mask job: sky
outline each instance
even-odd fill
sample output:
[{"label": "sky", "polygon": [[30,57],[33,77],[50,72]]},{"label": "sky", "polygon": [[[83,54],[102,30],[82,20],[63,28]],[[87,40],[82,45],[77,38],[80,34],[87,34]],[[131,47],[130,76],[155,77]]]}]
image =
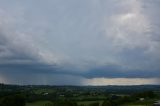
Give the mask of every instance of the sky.
[{"label": "sky", "polygon": [[29,85],[27,84],[50,85],[131,85],[154,84],[160,84],[160,20],[160,0],[13,0],[15,1],[7,0],[0,0],[0,82],[3,83]]}]

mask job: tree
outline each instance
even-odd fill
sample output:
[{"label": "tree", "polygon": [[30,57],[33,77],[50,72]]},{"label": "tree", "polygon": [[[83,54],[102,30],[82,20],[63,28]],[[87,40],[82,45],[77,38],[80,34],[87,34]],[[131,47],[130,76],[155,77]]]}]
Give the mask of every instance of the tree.
[{"label": "tree", "polygon": [[24,96],[20,95],[11,95],[13,96],[9,96],[3,97],[0,101],[0,106],[25,106],[25,100]]}]

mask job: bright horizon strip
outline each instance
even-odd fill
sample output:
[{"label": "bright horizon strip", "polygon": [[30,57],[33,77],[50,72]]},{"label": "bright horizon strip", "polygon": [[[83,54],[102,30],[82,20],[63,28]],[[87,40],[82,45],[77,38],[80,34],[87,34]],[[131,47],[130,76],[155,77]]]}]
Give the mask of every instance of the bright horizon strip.
[{"label": "bright horizon strip", "polygon": [[[160,78],[90,78],[92,79],[88,78],[80,77],[77,79],[81,79],[81,83],[77,83],[73,84],[74,85],[83,86],[101,86],[114,85],[123,86],[127,85],[125,86],[136,85],[160,85]],[[52,83],[54,84],[48,83],[46,82],[48,82],[44,76],[42,78],[42,76],[37,79],[37,80],[41,80],[40,79],[42,80],[40,81],[44,83],[37,83],[37,81],[33,82],[32,85],[56,85],[58,84],[56,82]],[[20,82],[11,82],[5,79],[7,78],[0,76],[0,83],[10,84],[25,85],[31,84],[32,83],[25,84],[21,83],[24,81]],[[74,77],[69,75],[63,76],[59,75],[59,78],[58,79],[62,77],[68,77],[69,81],[70,79],[69,83],[71,80],[76,80],[77,77]],[[72,84],[68,83],[64,84],[60,83],[62,84],[59,84],[58,85],[72,85]],[[52,75],[53,80],[52,78],[53,82],[55,80],[59,81],[53,76]],[[51,76],[50,77],[51,79]]]},{"label": "bright horizon strip", "polygon": [[159,81],[160,79],[158,78],[95,78],[91,79],[88,79],[84,82],[86,86],[87,85],[91,85],[95,86],[98,85],[96,86],[111,85],[159,85]]}]

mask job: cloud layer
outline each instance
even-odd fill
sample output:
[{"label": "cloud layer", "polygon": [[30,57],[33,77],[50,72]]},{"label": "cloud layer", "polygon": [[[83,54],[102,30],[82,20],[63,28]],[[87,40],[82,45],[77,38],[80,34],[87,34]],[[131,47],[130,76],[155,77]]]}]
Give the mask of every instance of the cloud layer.
[{"label": "cloud layer", "polygon": [[[126,85],[130,81],[136,84],[158,84],[160,75],[160,30],[159,32],[160,24],[159,20],[160,16],[160,13],[158,12],[160,3],[159,0],[152,1],[148,0],[125,0],[121,1],[117,0],[83,0],[79,1],[69,0],[68,1],[62,0],[33,0],[23,1],[16,0],[13,2],[6,0],[1,0],[0,3],[0,82],[10,83],[31,84],[29,83],[38,84],[39,80],[42,80],[43,84],[71,84],[78,85],[95,84],[95,82],[103,79],[104,84],[116,84],[117,78],[122,78]],[[65,77],[65,81],[60,78]],[[22,82],[18,82],[20,78]]]}]

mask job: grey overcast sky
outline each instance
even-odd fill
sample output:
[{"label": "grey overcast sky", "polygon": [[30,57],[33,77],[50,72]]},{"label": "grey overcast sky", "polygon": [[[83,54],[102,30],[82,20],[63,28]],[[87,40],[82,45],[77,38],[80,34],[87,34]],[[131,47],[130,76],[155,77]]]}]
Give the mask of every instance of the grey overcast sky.
[{"label": "grey overcast sky", "polygon": [[160,84],[160,15],[160,0],[0,0],[0,83],[19,84],[39,84],[62,85],[129,85],[152,84]]}]

